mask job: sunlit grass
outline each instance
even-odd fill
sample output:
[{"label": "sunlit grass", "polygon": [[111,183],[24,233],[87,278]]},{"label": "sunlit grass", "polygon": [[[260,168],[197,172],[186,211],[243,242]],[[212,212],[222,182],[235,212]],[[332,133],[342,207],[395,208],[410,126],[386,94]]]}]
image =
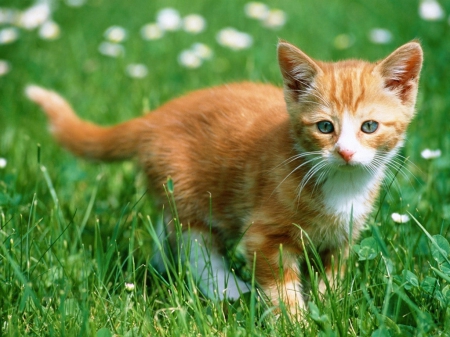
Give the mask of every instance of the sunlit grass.
[{"label": "sunlit grass", "polygon": [[[450,130],[448,122],[450,82],[445,78],[450,71],[448,59],[450,25],[446,21],[450,11],[449,3],[428,1],[429,8],[420,7],[418,1],[322,1],[298,2],[286,0],[267,3],[261,12],[281,9],[286,15],[286,22],[275,29],[258,19],[248,17],[246,1],[154,1],[68,0],[53,2],[50,20],[59,26],[58,35],[41,35],[39,26],[29,31],[16,23],[0,23],[0,30],[13,28],[14,33],[3,33],[10,41],[0,46],[0,332],[5,336],[31,335],[164,336],[196,335],[245,336],[301,335],[400,336],[439,336],[450,331],[448,247],[450,212]],[[275,52],[278,37],[291,41],[318,59],[335,60],[352,57],[374,60],[382,58],[399,45],[415,38],[421,39],[425,54],[416,118],[410,127],[404,151],[406,177],[394,171],[397,182],[383,193],[361,241],[354,244],[344,280],[324,296],[318,294],[315,279],[320,276],[321,266],[311,251],[305,273],[311,277],[310,303],[303,322],[295,322],[284,312],[275,315],[255,290],[236,303],[223,303],[207,299],[197,289],[187,266],[158,246],[154,225],[162,222],[161,213],[147,193],[145,177],[133,163],[93,164],[75,158],[55,144],[47,132],[45,118],[23,95],[25,85],[33,83],[54,89],[66,97],[83,117],[102,124],[110,124],[129,119],[193,89],[240,80],[281,83]],[[165,31],[159,38],[142,38],[142,27],[157,22],[159,10],[170,7],[179,12],[181,29]],[[183,51],[191,51],[197,42],[210,48],[211,55],[190,67],[180,61]],[[236,48],[221,44],[219,33],[228,27],[249,35]],[[182,19],[191,13],[205,19],[205,28],[195,33],[182,29]],[[99,46],[105,42],[119,44],[124,53],[114,58],[100,53]],[[23,11],[33,5],[32,1],[9,1],[2,2],[1,7]],[[167,273],[155,270],[149,262],[160,249]],[[111,27],[123,28],[126,37],[110,36],[105,33]]]}]

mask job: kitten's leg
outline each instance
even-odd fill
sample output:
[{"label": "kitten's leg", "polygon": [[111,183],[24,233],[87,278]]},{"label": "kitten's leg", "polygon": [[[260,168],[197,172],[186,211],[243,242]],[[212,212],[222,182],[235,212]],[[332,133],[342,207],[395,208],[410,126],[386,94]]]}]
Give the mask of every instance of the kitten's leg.
[{"label": "kitten's leg", "polygon": [[[348,257],[348,244],[341,250],[328,250],[321,254],[322,261],[325,271],[325,276],[329,285],[329,289],[334,289],[339,282],[339,281],[343,279],[345,275],[346,265],[345,263]],[[327,290],[327,286],[325,280],[321,278],[318,289],[321,294],[325,294]]]},{"label": "kitten's leg", "polygon": [[189,247],[187,252],[182,252],[184,257],[188,260],[195,280],[204,294],[210,298],[222,300],[226,298],[235,300],[239,298],[241,293],[246,293],[249,289],[248,284],[232,273],[226,263],[225,258],[220,252],[220,245],[215,241],[212,233],[199,231],[191,228],[189,231],[183,233],[183,239],[185,246],[188,242]]},{"label": "kitten's leg", "polygon": [[255,264],[254,272],[256,280],[259,286],[274,305],[278,305],[280,300],[286,305],[291,313],[297,316],[301,316],[301,309],[305,309],[305,303],[302,294],[302,290],[300,280],[300,272],[298,266],[298,253],[290,252],[287,248],[280,249],[280,245],[273,242],[268,238],[257,240],[255,235],[249,234],[246,239],[246,246],[250,268]]}]

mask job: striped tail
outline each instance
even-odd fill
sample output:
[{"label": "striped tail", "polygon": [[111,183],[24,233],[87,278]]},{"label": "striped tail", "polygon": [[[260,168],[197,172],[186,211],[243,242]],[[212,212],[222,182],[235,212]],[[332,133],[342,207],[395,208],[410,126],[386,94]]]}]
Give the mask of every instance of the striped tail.
[{"label": "striped tail", "polygon": [[83,120],[79,118],[68,103],[61,96],[56,93],[34,85],[31,85],[26,88],[26,94],[29,99],[40,105],[48,117],[50,126],[50,130],[54,137],[66,148],[78,156],[93,160],[110,161],[129,159],[137,154],[142,123],[142,118],[138,118],[110,127],[102,127]]}]

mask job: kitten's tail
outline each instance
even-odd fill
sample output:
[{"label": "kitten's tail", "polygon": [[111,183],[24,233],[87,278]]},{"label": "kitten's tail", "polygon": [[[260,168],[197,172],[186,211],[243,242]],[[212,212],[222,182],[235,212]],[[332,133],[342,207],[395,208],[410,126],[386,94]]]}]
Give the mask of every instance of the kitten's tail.
[{"label": "kitten's tail", "polygon": [[34,85],[31,85],[26,88],[26,94],[28,98],[40,105],[45,112],[49,120],[51,132],[60,143],[76,155],[90,159],[108,161],[121,160],[133,157],[137,151],[139,140],[141,119],[137,118],[124,123],[109,127],[102,127],[80,119],[75,113],[69,104],[61,96],[56,93]]}]

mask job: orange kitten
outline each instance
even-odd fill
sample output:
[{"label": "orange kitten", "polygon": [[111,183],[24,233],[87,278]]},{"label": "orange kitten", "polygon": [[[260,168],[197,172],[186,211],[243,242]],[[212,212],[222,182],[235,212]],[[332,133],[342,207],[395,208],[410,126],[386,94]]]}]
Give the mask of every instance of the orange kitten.
[{"label": "orange kitten", "polygon": [[[249,265],[256,263],[256,282],[276,305],[280,298],[295,312],[304,306],[298,261],[303,256],[302,231],[306,232],[320,254],[331,282],[335,272],[331,267],[331,257],[340,251],[347,255],[349,236],[356,240],[377,196],[385,171],[403,143],[406,129],[413,116],[423,53],[418,42],[411,42],[403,45],[386,58],[376,63],[353,60],[329,63],[314,60],[289,43],[281,41],[278,46],[278,60],[284,80],[284,90],[267,84],[238,83],[197,91],[167,103],[149,114],[112,127],[101,127],[79,119],[65,100],[55,93],[35,86],[27,87],[27,97],[42,106],[50,120],[51,132],[61,144],[77,155],[96,160],[120,160],[137,156],[148,177],[150,189],[159,194],[163,203],[166,199],[163,186],[171,175],[175,188],[175,198],[180,220],[189,231],[183,235],[193,243],[189,259],[200,287],[212,296],[215,289],[219,297],[235,298],[247,287],[244,282],[230,275],[224,257],[226,240],[242,238]],[[169,222],[169,233],[174,230]],[[319,290],[325,290],[323,281]]]}]

